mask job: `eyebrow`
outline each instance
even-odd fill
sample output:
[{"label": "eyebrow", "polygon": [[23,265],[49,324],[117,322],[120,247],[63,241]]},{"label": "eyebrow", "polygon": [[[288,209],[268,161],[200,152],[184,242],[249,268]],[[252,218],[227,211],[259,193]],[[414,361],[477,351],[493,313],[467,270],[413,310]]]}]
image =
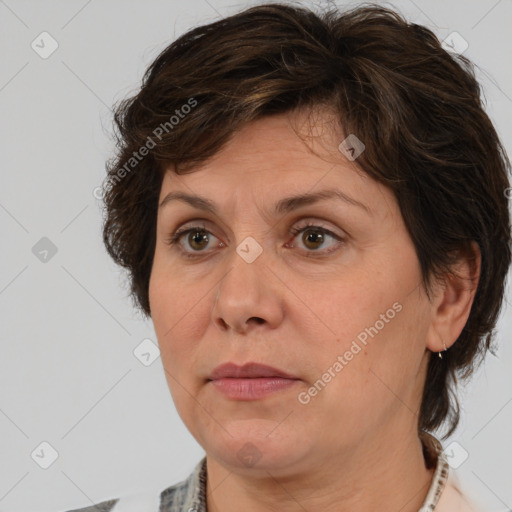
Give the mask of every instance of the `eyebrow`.
[{"label": "eyebrow", "polygon": [[[373,215],[372,210],[366,205],[345,194],[342,190],[332,189],[309,193],[286,197],[278,201],[274,207],[274,214],[281,214],[290,212],[304,206],[312,204],[322,200],[333,199],[339,199],[346,203],[360,208],[370,215]],[[182,201],[198,209],[217,214],[218,210],[215,203],[203,197],[196,195],[192,195],[182,192],[169,192],[160,203],[159,208],[162,208],[173,201]]]}]

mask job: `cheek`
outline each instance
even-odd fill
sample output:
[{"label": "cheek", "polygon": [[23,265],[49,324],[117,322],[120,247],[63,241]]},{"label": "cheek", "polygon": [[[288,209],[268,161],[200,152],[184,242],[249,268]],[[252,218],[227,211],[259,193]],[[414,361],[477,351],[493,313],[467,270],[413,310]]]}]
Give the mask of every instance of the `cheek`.
[{"label": "cheek", "polygon": [[163,335],[161,341],[165,341],[179,331],[188,329],[194,326],[194,321],[198,320],[199,311],[204,310],[206,300],[205,293],[208,289],[204,282],[189,277],[185,280],[178,275],[175,265],[163,264],[156,255],[149,283],[149,299],[153,322],[156,332]]},{"label": "cheek", "polygon": [[[403,412],[407,414],[416,408],[416,403],[419,398],[418,394],[423,378],[420,371],[425,349],[424,339],[427,327],[427,317],[421,303],[410,297],[405,300],[392,300],[397,297],[390,294],[390,298],[383,301],[369,314],[359,320],[363,322],[359,325],[352,323],[352,334],[344,339],[341,365],[342,369],[333,380],[332,393],[327,397],[332,407],[340,406],[341,401],[349,417],[360,418],[366,415],[368,410],[375,411],[374,417],[381,420],[395,412]],[[330,357],[334,362],[337,357]]]},{"label": "cheek", "polygon": [[208,307],[209,301],[205,296],[204,287],[193,283],[182,284],[175,277],[171,280],[154,272],[150,280],[149,293],[150,305],[152,313],[152,320],[157,337],[162,359],[165,369],[179,380],[190,379],[191,372],[188,370],[196,363],[198,348],[198,343],[211,320]]},{"label": "cheek", "polygon": [[[379,315],[393,306],[393,295],[385,292],[376,286],[374,277],[369,283],[363,277],[352,271],[350,276],[346,276],[323,287],[322,292],[317,292],[315,298],[311,297],[309,301],[312,305],[311,310],[306,309],[307,315],[298,321],[304,325],[305,318],[311,318],[309,341],[327,349],[331,347],[333,352],[342,354],[351,347],[351,342],[359,336],[363,342],[367,328],[375,324],[379,319]],[[366,346],[362,344],[362,349]]]},{"label": "cheek", "polygon": [[192,369],[196,367],[197,351],[197,344],[193,341],[198,339],[196,332],[198,325],[194,320],[198,318],[199,310],[204,307],[194,293],[184,294],[175,279],[170,282],[164,277],[160,277],[158,273],[154,272],[151,277],[149,289],[149,296],[152,315],[152,320],[159,345],[161,360],[169,390],[179,415],[190,430],[196,404],[191,397],[196,395],[198,391],[196,382]]},{"label": "cheek", "polygon": [[303,335],[307,338],[309,355],[307,360],[311,362],[311,383],[321,380],[316,387],[322,387],[324,382],[334,395],[347,398],[349,403],[364,405],[382,400],[386,394],[392,395],[387,388],[404,392],[408,382],[413,382],[423,354],[426,325],[425,307],[417,293],[412,293],[403,286],[383,280],[379,283],[377,273],[365,282],[364,277],[354,275],[332,286],[314,302],[316,311],[320,312],[320,316],[306,327],[304,323]]}]

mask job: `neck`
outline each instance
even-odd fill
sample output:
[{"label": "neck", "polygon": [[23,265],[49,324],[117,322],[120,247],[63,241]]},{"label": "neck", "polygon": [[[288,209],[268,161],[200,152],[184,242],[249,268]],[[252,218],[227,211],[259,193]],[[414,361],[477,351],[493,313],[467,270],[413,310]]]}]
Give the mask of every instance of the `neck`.
[{"label": "neck", "polygon": [[403,432],[393,435],[389,434],[372,442],[364,440],[358,449],[349,455],[336,453],[310,465],[308,470],[282,474],[271,469],[259,471],[238,473],[236,468],[226,468],[214,459],[207,457],[207,512],[233,512],[241,510],[249,512],[295,512],[299,510],[321,510],[325,512],[366,512],[370,510],[410,512],[417,512],[423,504],[432,481],[434,469],[426,469],[421,442],[416,431],[411,430],[406,436]]}]

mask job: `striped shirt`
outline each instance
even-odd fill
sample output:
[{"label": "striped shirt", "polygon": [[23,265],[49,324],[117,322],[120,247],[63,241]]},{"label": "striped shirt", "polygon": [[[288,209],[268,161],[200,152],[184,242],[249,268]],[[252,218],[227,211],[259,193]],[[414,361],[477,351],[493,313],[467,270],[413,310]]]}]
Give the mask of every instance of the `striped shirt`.
[{"label": "striped shirt", "polygon": [[[104,501],[88,507],[74,510],[67,512],[207,512],[206,505],[206,456],[197,465],[187,479],[166,489],[159,493],[130,495],[120,498]],[[481,512],[464,497],[458,488],[454,478],[449,475],[449,465],[441,444],[434,436],[426,432],[422,432],[420,436],[427,468],[435,468],[431,485],[424,502],[418,512],[473,512]]]}]

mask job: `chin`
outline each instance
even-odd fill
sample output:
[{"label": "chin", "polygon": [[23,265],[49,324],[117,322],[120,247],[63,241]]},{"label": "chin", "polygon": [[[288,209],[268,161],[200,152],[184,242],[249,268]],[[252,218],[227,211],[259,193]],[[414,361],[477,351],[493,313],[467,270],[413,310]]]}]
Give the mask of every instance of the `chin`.
[{"label": "chin", "polygon": [[276,471],[283,470],[300,462],[306,455],[307,448],[303,440],[309,437],[294,435],[290,432],[290,426],[286,429],[282,428],[274,421],[258,419],[222,422],[226,430],[219,427],[214,435],[211,430],[202,438],[206,443],[201,443],[207,454],[229,469],[236,469],[237,473],[245,471],[253,474],[259,470],[264,472],[267,477],[266,471]]}]

